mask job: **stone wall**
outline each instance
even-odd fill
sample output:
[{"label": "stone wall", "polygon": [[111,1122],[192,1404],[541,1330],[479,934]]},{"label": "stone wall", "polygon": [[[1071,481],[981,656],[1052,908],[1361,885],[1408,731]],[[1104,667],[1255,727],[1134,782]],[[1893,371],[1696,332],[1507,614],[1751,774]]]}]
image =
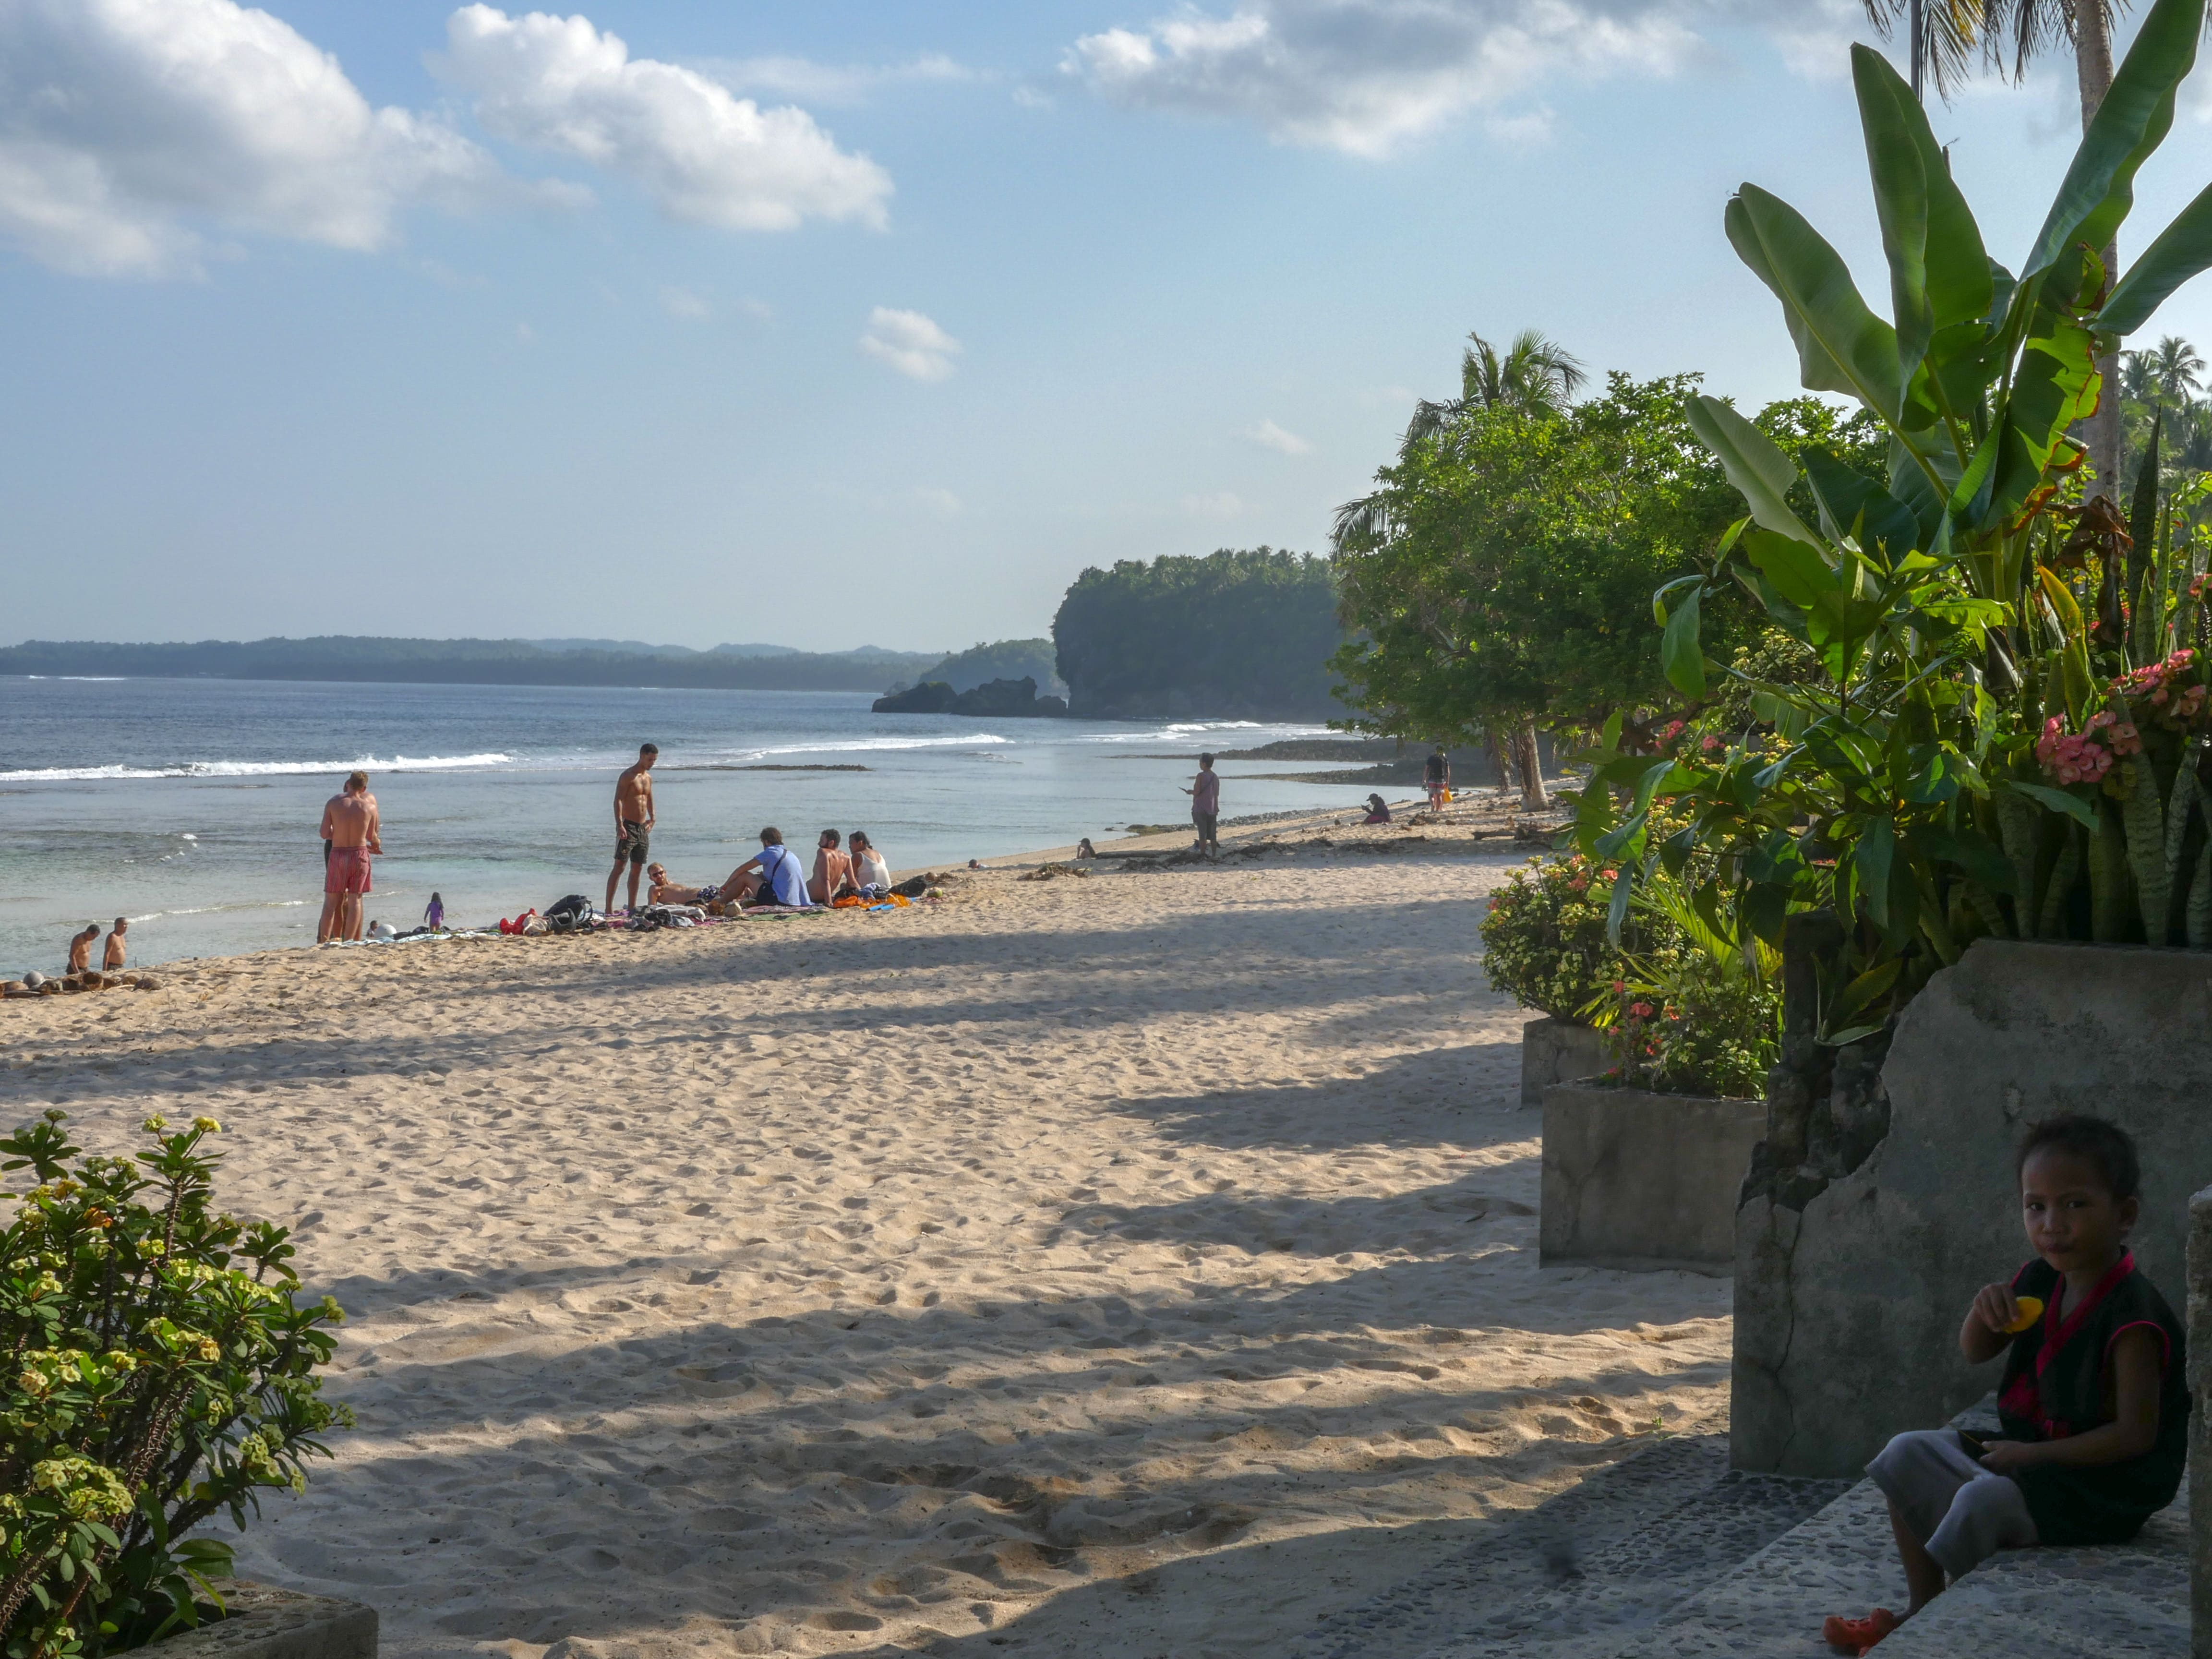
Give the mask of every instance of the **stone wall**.
[{"label": "stone wall", "polygon": [[1528,1021],[1523,1025],[1520,1098],[1523,1108],[1534,1109],[1543,1106],[1546,1090],[1553,1085],[1592,1076],[1606,1069],[1613,1062],[1605,1051],[1601,1034],[1593,1028],[1570,1021],[1547,1017]]},{"label": "stone wall", "polygon": [[1766,1120],[1762,1102],[1657,1093],[1634,1089],[1566,1083],[1545,1091],[1541,1162],[1540,1259],[1544,1263],[1570,1260],[1643,1268],[1673,1267],[1726,1273],[1733,1262],[1735,1200]]},{"label": "stone wall", "polygon": [[1957,1353],[1956,1330],[1977,1288],[2013,1273],[2028,1255],[2018,1211],[2013,1149],[2025,1124],[2063,1110],[2088,1111],[2116,1120],[2139,1139],[2145,1165],[2142,1218],[2133,1242],[2140,1266],[2177,1306],[2186,1285],[2185,1231],[2189,1195],[2212,1177],[2212,954],[2172,950],[1982,939],[1932,979],[1897,1021],[1877,1079],[1863,1059],[1828,1065],[1807,1054],[1795,996],[1784,1057],[1806,1089],[1780,1088],[1737,1215],[1732,1461],[1737,1468],[1818,1476],[1852,1475],[1899,1429],[1941,1424],[1994,1386],[1995,1366],[1970,1370]]},{"label": "stone wall", "polygon": [[2188,1366],[2192,1405],[2188,1462],[2188,1492],[2191,1539],[2191,1597],[2192,1617],[2191,1659],[2212,1659],[2212,1187],[2193,1195],[2189,1209],[2187,1326]]}]

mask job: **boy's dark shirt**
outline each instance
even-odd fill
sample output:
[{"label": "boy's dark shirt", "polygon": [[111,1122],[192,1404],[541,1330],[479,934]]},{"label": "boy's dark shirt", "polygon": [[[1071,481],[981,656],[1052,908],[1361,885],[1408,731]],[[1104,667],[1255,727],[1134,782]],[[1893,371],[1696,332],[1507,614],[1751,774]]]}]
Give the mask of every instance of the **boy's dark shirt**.
[{"label": "boy's dark shirt", "polygon": [[2062,1308],[2063,1277],[2039,1258],[2023,1267],[2011,1283],[2014,1294],[2043,1298],[2045,1316],[2011,1343],[1999,1389],[1998,1404],[2004,1437],[2022,1441],[2050,1441],[2081,1434],[2116,1420],[2112,1348],[2122,1332],[2139,1325],[2151,1328],[2163,1351],[2158,1437],[2151,1451],[2120,1462],[2083,1468],[2038,1465],[2014,1471],[2044,1545],[2113,1544],[2133,1537],[2148,1517],[2173,1501],[2183,1474],[2191,1400],[2185,1377],[2185,1331],[2163,1298],[2126,1254],[2079,1309]]}]

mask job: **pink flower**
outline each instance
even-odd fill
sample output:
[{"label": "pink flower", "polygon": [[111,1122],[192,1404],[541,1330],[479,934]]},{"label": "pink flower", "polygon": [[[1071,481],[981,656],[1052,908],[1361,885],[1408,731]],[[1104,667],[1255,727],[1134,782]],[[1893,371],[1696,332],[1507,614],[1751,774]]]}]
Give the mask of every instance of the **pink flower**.
[{"label": "pink flower", "polygon": [[1717,736],[1708,734],[1701,741],[1700,748],[1705,752],[1710,753],[1723,747],[1722,741]]},{"label": "pink flower", "polygon": [[1644,1000],[1631,1004],[1628,1011],[1631,1016],[1638,1019],[1649,1019],[1654,1012],[1653,1006]]},{"label": "pink flower", "polygon": [[2137,729],[2132,723],[2123,722],[2115,726],[2112,731],[2112,746],[2115,754],[2121,756],[2129,756],[2140,753],[2142,746]]}]

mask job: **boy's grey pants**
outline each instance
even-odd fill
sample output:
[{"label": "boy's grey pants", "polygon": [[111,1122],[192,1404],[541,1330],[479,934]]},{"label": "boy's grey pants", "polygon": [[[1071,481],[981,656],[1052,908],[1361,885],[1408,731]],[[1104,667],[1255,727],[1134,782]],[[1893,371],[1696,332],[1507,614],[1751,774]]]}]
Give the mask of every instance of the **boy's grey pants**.
[{"label": "boy's grey pants", "polygon": [[1966,1449],[1955,1430],[1943,1429],[1899,1433],[1867,1467],[1867,1474],[1893,1503],[1929,1553],[1953,1580],[1961,1577],[1998,1550],[2036,1545],[2039,1537],[2018,1483],[1983,1466]]}]

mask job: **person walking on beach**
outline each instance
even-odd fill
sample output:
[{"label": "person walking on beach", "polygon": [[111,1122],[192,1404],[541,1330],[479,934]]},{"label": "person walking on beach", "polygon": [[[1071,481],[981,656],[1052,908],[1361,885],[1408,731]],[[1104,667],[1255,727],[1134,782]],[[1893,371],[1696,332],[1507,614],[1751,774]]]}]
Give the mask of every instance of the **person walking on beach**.
[{"label": "person walking on beach", "polygon": [[1441,811],[1449,793],[1450,783],[1449,760],[1443,744],[1439,741],[1425,763],[1425,783],[1431,811]]},{"label": "person walking on beach", "polygon": [[105,972],[118,971],[125,966],[127,949],[126,939],[127,918],[118,916],[104,946],[102,968]]},{"label": "person walking on beach", "polygon": [[325,898],[318,928],[318,945],[342,939],[360,940],[362,929],[362,896],[372,890],[371,858],[382,854],[379,808],[365,772],[357,769],[347,776],[340,793],[325,804],[319,832],[325,843]]},{"label": "person walking on beach", "polygon": [[1215,757],[1209,752],[1200,756],[1200,769],[1194,777],[1193,785],[1182,792],[1192,796],[1192,818],[1198,835],[1194,848],[1212,857],[1219,854],[1217,831],[1220,778],[1213,770]]},{"label": "person walking on beach", "polygon": [[617,834],[613,867],[606,882],[605,911],[612,912],[617,887],[626,862],[629,867],[628,908],[637,908],[641,879],[649,855],[649,836],[655,820],[651,773],[659,752],[656,744],[641,744],[637,762],[619,775],[615,789],[614,814]]},{"label": "person walking on beach", "polygon": [[84,931],[72,937],[68,956],[67,974],[80,974],[88,969],[91,945],[99,938],[100,930],[98,923],[89,923]]}]

